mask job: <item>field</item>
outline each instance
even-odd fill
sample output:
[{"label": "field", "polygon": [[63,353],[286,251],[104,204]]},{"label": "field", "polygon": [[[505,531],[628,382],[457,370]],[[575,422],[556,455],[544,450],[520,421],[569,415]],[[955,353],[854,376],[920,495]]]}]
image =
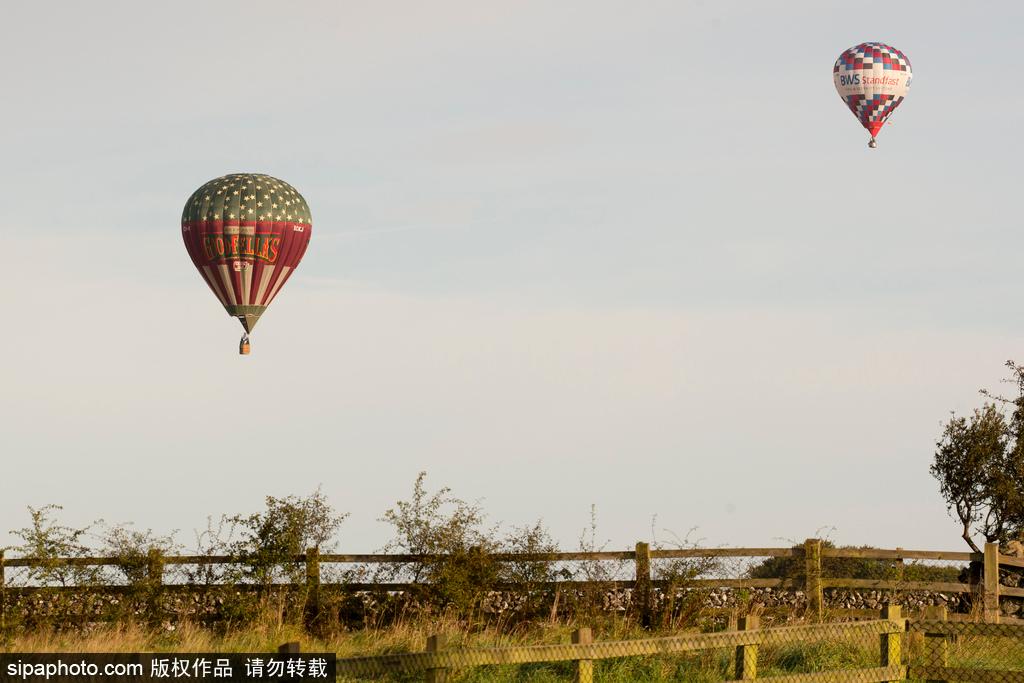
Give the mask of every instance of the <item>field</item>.
[{"label": "field", "polygon": [[[422,652],[428,634],[439,634],[447,639],[446,649],[457,651],[568,644],[576,623],[535,623],[510,629],[497,625],[470,627],[459,619],[399,622],[383,629],[365,629],[316,638],[296,627],[268,619],[242,630],[221,633],[187,623],[172,630],[132,624],[106,626],[83,632],[21,634],[8,637],[4,644],[6,651],[129,652],[273,652],[284,642],[298,641],[306,652],[334,652],[341,658]],[[856,624],[795,627],[765,630],[763,643],[755,650],[756,668],[746,672],[759,678],[786,677],[790,680],[879,680],[880,653],[876,622]],[[903,665],[917,666],[944,666],[972,670],[974,680],[1019,680],[1024,670],[1024,642],[1017,627],[1009,627],[1015,634],[998,637],[972,634],[986,625],[952,623],[949,627],[964,629],[965,635],[942,640],[940,650],[920,632],[895,633],[896,656]],[[711,647],[673,654],[615,657],[593,662],[594,680],[611,682],[714,681],[739,679],[737,647]],[[572,680],[579,666],[574,660],[454,669],[449,671],[447,681],[535,681],[539,683]],[[644,639],[732,637],[733,633],[702,634],[693,629],[650,632],[619,618],[610,618],[593,626],[594,641],[638,642]],[[423,671],[375,675],[374,680],[395,681],[423,680]],[[789,679],[798,674],[816,674],[823,677]],[[338,680],[363,680],[343,675]],[[794,636],[811,630],[812,635]]]},{"label": "field", "polygon": [[[1024,680],[1024,625],[1004,613],[1024,590],[999,585],[997,567],[1016,568],[1023,563],[988,543],[983,554],[825,547],[815,538],[798,547],[652,550],[641,541],[633,551],[443,555],[327,555],[314,549],[284,558],[287,583],[240,583],[224,572],[211,584],[169,582],[168,567],[247,567],[246,559],[232,556],[166,556],[153,551],[128,563],[119,557],[17,558],[5,561],[10,568],[43,576],[90,567],[119,567],[133,583],[92,583],[76,585],[0,584],[0,615],[4,616],[3,649],[9,652],[275,652],[283,643],[298,642],[303,652],[332,652],[338,656],[339,680],[520,681],[711,681],[768,678],[794,683],[915,679]],[[426,568],[433,572],[431,583],[365,583],[334,581],[329,566],[369,562]],[[632,580],[605,575],[602,580],[550,580],[551,565],[568,562],[632,564]],[[769,557],[742,576],[703,578],[679,570],[714,566],[692,562],[707,558]],[[986,570],[969,583],[956,583],[905,560],[971,561]],[[528,583],[501,581],[503,564],[539,570]],[[845,596],[870,595],[871,608],[851,609]],[[857,571],[861,579],[836,574]],[[507,606],[494,609],[495,595]],[[720,603],[723,589],[731,603]]]},{"label": "field", "polygon": [[[449,649],[485,648],[568,643],[576,624],[533,624],[510,631],[499,627],[485,627],[469,631],[457,620],[397,623],[385,629],[353,631],[322,639],[312,637],[299,627],[264,623],[245,630],[219,635],[209,629],[187,624],[172,631],[132,625],[99,628],[89,633],[36,633],[15,636],[5,643],[5,649],[14,652],[141,652],[273,652],[284,642],[299,641],[304,651],[336,652],[339,658],[422,651],[428,634],[439,633],[447,636]],[[728,680],[733,664],[733,649],[719,649],[689,655],[621,658],[596,663],[595,674],[600,681]],[[877,666],[878,643],[873,639],[864,641],[861,647],[851,647],[849,643],[815,643],[806,648],[778,648],[761,667],[762,674],[793,673],[857,666]],[[481,667],[462,672],[451,681],[563,681],[572,679],[574,664],[567,662]],[[649,637],[653,634],[619,619],[611,619],[594,630],[595,640],[631,640]],[[421,680],[422,676],[407,675],[381,680]],[[669,631],[656,634],[664,637],[689,631]]]}]

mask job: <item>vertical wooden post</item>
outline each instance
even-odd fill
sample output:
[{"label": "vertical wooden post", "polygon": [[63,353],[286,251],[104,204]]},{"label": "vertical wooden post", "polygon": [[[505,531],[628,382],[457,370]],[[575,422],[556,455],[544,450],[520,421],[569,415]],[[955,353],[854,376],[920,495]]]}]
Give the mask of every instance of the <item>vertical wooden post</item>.
[{"label": "vertical wooden post", "polygon": [[[427,683],[446,683],[448,678],[446,667],[427,669],[425,679]],[[428,637],[426,647],[426,652],[440,652],[446,647],[446,636],[442,634],[438,634]]]},{"label": "vertical wooden post", "polygon": [[6,627],[6,592],[5,569],[4,550],[0,547],[0,636]]},{"label": "vertical wooden post", "polygon": [[641,625],[645,628],[650,628],[652,619],[652,609],[653,595],[651,581],[650,546],[645,542],[637,542],[635,548],[636,576],[632,599],[638,610]]},{"label": "vertical wooden post", "polygon": [[162,585],[163,580],[164,562],[161,550],[155,547],[151,547],[148,551],[147,558],[147,577],[152,587],[158,587]]},{"label": "vertical wooden post", "polygon": [[823,593],[821,581],[822,568],[821,557],[821,549],[822,543],[820,539],[807,539],[804,544],[805,560],[805,584],[804,588],[807,601],[807,612],[810,619],[817,624],[823,620]]},{"label": "vertical wooden post", "polygon": [[[752,680],[756,678],[757,668],[758,645],[740,645],[736,647],[735,660],[736,680]],[[738,619],[738,628],[739,632],[756,630],[760,627],[758,615],[749,615]]]},{"label": "vertical wooden post", "polygon": [[155,547],[149,547],[147,554],[147,562],[146,589],[148,618],[151,624],[160,624],[162,617],[160,606],[161,588],[163,581],[164,562],[161,550]]},{"label": "vertical wooden post", "polygon": [[306,579],[306,595],[304,607],[304,619],[307,627],[312,627],[316,625],[320,616],[320,587],[321,579],[320,572],[319,547],[311,547],[306,550],[305,557]]},{"label": "vertical wooden post", "polygon": [[[905,567],[905,563],[904,558],[900,557],[895,560],[896,578],[897,581],[903,581],[904,577]],[[897,546],[895,550],[900,551],[904,549],[901,547]]]},{"label": "vertical wooden post", "polygon": [[300,642],[296,641],[290,641],[283,644],[278,647],[278,653],[283,654],[289,654],[300,653],[301,649]]},{"label": "vertical wooden post", "polygon": [[[926,628],[924,636],[924,663],[925,667],[940,668],[948,667],[948,641],[946,635],[941,633],[928,633]],[[925,620],[944,621],[948,620],[947,608],[943,606],[930,606],[925,608],[923,615]],[[929,679],[928,683],[946,683],[941,679]]]},{"label": "vertical wooden post", "polygon": [[[905,621],[901,625],[901,632],[880,635],[880,667],[897,667],[901,665],[902,656],[901,651],[902,631],[905,627]],[[881,618],[897,623],[901,623],[901,606],[889,604],[883,607],[881,611]]]},{"label": "vertical wooden post", "polygon": [[[593,661],[589,659],[580,659],[576,661],[574,679],[574,683],[593,683]],[[588,627],[582,627],[573,631],[571,636],[573,644],[590,644],[593,642],[591,629]]]},{"label": "vertical wooden post", "polygon": [[308,588],[319,588],[320,582],[320,572],[319,551],[319,547],[311,547],[306,550],[305,556],[306,570],[306,584]]},{"label": "vertical wooden post", "polygon": [[1000,590],[999,575],[999,543],[986,543],[984,547],[983,574],[983,595],[984,623],[999,623],[1000,617],[999,594]]}]

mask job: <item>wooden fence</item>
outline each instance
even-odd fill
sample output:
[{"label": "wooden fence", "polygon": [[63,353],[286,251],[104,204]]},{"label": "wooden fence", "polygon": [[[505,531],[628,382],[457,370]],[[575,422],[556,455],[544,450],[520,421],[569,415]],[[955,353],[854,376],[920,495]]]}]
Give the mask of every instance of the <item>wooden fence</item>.
[{"label": "wooden fence", "polygon": [[[712,669],[694,672],[703,681],[721,676],[724,680],[757,680],[762,659],[772,660],[765,648],[810,647],[824,643],[846,643],[845,654],[859,640],[861,651],[874,652],[875,661],[852,664],[848,656],[834,661],[835,668],[813,671],[773,671],[764,679],[781,683],[879,683],[904,680],[931,681],[970,681],[974,683],[1018,683],[1024,680],[1024,625],[1003,625],[949,621],[945,607],[930,607],[922,619],[906,619],[897,605],[885,606],[871,621],[781,627],[761,629],[758,616],[744,617],[729,631],[710,633],[685,633],[676,636],[619,641],[594,641],[590,627],[574,630],[570,643],[490,648],[460,649],[448,647],[444,635],[428,636],[425,651],[338,659],[335,668],[339,679],[346,680],[420,674],[429,683],[445,683],[452,672],[473,667],[571,662],[575,683],[594,683],[594,661],[642,656],[662,656],[734,648],[731,665],[712,659]],[[299,652],[299,642],[284,644],[279,651]]]},{"label": "wooden fence", "polygon": [[[667,584],[652,577],[652,560],[698,558],[751,558],[768,557],[791,558],[804,562],[803,581],[781,578],[723,578],[686,580],[686,586],[697,588],[764,588],[802,590],[806,596],[808,613],[813,621],[821,621],[824,610],[823,590],[830,588],[897,591],[930,591],[944,593],[971,593],[976,604],[982,604],[985,622],[996,623],[1000,620],[999,596],[1024,597],[1024,589],[999,586],[998,566],[1024,567],[1024,559],[1001,555],[997,544],[986,543],[984,553],[894,549],[828,548],[818,539],[808,539],[801,547],[779,548],[651,549],[648,543],[639,541],[631,551],[565,552],[540,554],[506,553],[489,555],[494,561],[506,562],[633,561],[635,568],[633,580],[605,581],[554,581],[538,585],[564,588],[594,586],[633,590],[632,602],[645,623],[649,623],[653,607],[654,588]],[[857,558],[901,562],[908,560],[978,561],[984,563],[983,579],[977,584],[860,579],[822,576],[823,558]],[[314,547],[305,553],[296,555],[290,561],[305,564],[305,584],[309,593],[308,600],[316,601],[320,586],[331,585],[351,591],[400,591],[416,588],[413,583],[356,583],[327,584],[321,582],[321,567],[326,564],[403,564],[429,561],[439,556],[384,554],[322,554]],[[5,568],[76,566],[119,566],[123,562],[116,557],[34,558],[5,558],[0,550],[0,621],[5,614],[8,596],[38,588],[7,586]],[[170,590],[198,590],[207,586],[163,583],[166,565],[239,564],[238,558],[224,556],[190,555],[165,556],[154,549],[148,554],[146,579],[149,586]],[[133,586],[102,586],[103,591],[134,590]],[[496,588],[516,588],[512,585],[498,584]],[[65,590],[82,590],[74,586]]]},{"label": "wooden fence", "polygon": [[898,607],[886,607],[874,620],[855,623],[791,626],[761,629],[758,616],[741,618],[734,630],[711,633],[688,633],[676,636],[617,641],[594,641],[591,628],[580,628],[572,633],[571,644],[562,644],[466,649],[449,649],[443,635],[429,636],[425,652],[338,659],[336,665],[337,677],[343,680],[375,678],[385,675],[405,676],[420,673],[428,683],[445,683],[451,672],[481,666],[534,664],[558,662],[572,662],[575,683],[594,683],[594,661],[642,656],[662,656],[734,648],[734,659],[729,672],[734,680],[757,680],[761,647],[769,645],[799,645],[836,639],[869,638],[878,654],[877,666],[771,676],[766,679],[786,683],[812,683],[835,682],[879,683],[906,679],[908,668],[902,664],[901,642],[906,626]]}]

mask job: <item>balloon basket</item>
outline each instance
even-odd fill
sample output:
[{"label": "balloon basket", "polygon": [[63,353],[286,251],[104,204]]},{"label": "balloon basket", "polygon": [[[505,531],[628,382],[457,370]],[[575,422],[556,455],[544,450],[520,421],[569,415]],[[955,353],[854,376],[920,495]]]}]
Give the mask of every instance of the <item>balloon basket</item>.
[{"label": "balloon basket", "polygon": [[248,338],[243,338],[239,344],[239,355],[250,355],[250,344]]}]

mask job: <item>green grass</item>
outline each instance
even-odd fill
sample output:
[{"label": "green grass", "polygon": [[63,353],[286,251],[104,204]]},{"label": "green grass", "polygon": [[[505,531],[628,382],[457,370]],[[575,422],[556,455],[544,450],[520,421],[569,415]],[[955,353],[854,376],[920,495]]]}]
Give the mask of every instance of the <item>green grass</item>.
[{"label": "green grass", "polygon": [[[382,628],[342,631],[319,638],[310,636],[297,626],[266,619],[246,628],[219,633],[189,623],[171,629],[134,624],[98,627],[86,632],[61,632],[45,631],[8,633],[0,645],[9,652],[273,652],[283,642],[298,640],[304,651],[333,651],[341,658],[423,651],[428,634],[446,634],[449,648],[462,649],[569,643],[571,632],[580,624],[541,622],[515,625],[469,624],[450,618],[406,620]],[[758,679],[780,675],[879,667],[879,635],[864,634],[791,643],[763,644],[758,649]],[[720,648],[689,653],[658,656],[626,657],[595,662],[595,680],[605,683],[656,683],[668,681],[716,682],[735,679],[735,648]],[[1012,638],[985,638],[965,636],[948,644],[949,666],[984,669],[1024,671],[1024,641]],[[572,680],[574,665],[570,662],[505,666],[483,666],[451,673],[450,683],[543,683]],[[590,623],[595,641],[626,640],[690,633],[694,630],[647,632],[618,617]],[[917,633],[903,636],[905,659],[912,664],[925,664],[923,638]],[[423,674],[378,678],[382,681],[420,681]]]}]

